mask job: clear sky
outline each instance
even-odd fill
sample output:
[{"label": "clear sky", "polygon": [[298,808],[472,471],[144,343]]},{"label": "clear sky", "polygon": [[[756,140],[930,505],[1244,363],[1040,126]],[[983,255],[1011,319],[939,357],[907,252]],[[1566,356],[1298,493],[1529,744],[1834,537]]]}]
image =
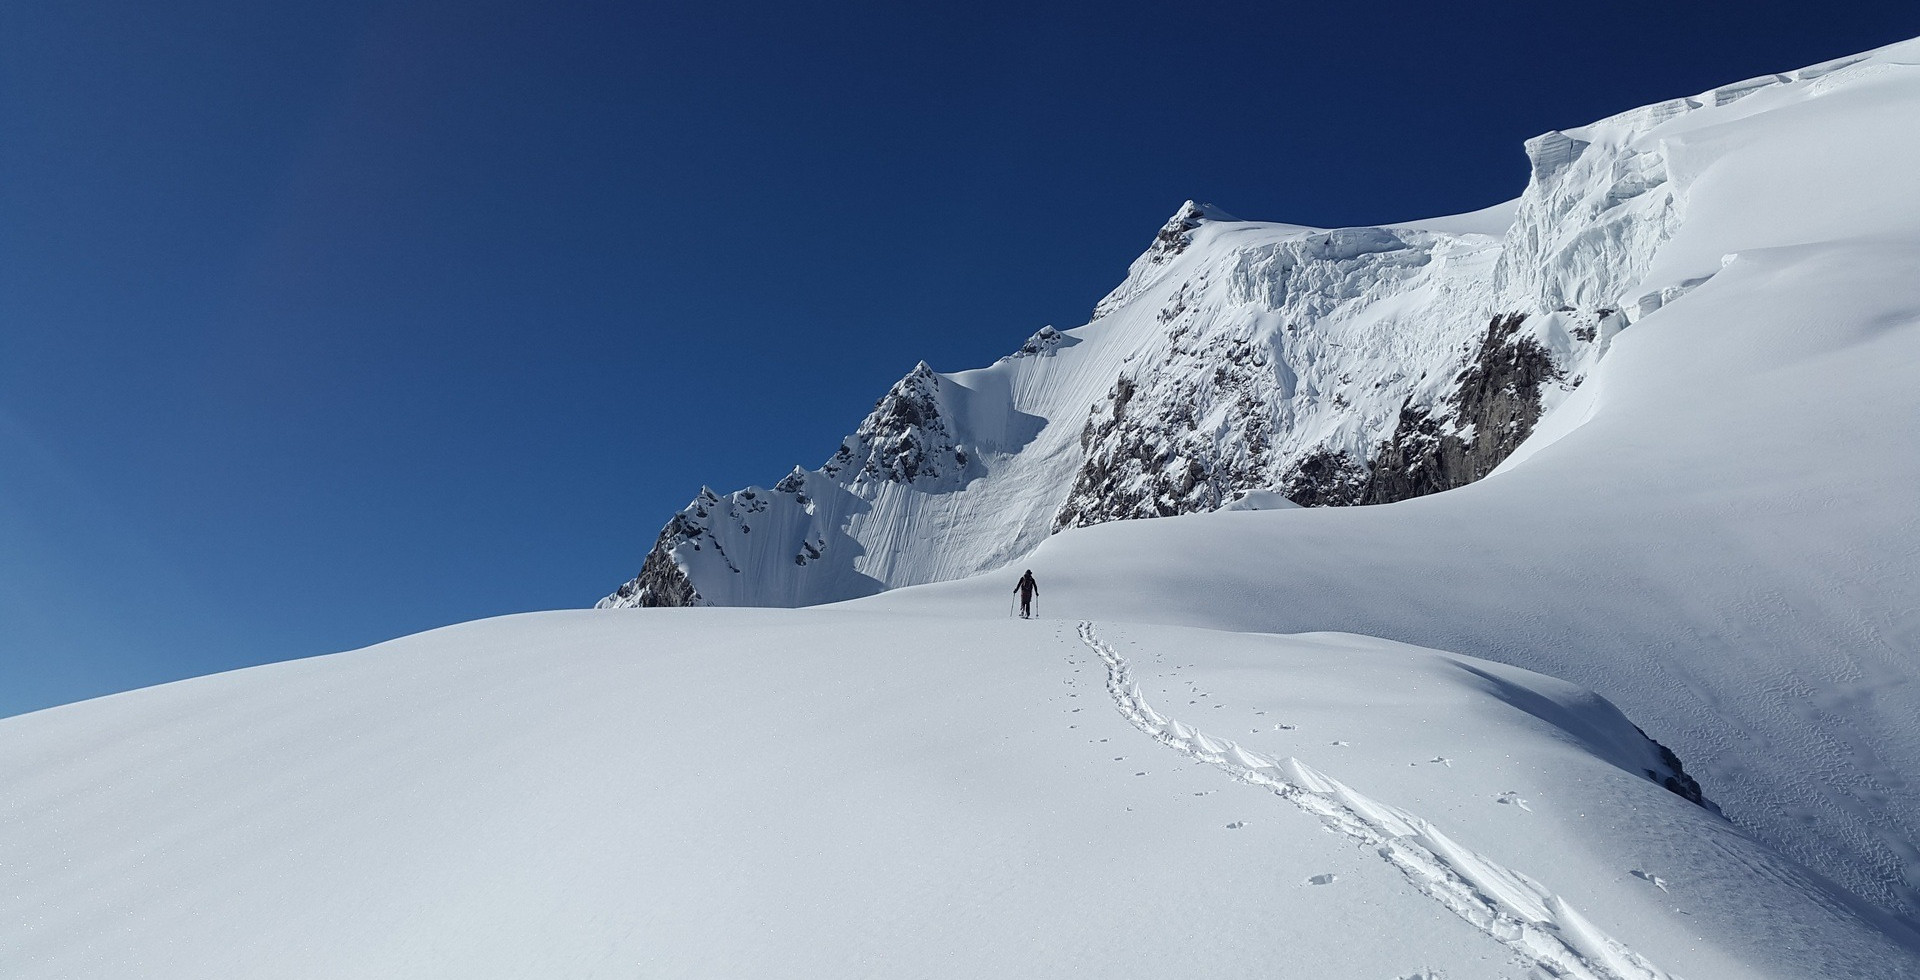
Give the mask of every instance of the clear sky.
[{"label": "clear sky", "polygon": [[0,716],[209,671],[328,652],[490,614],[589,604],[632,574],[664,521],[706,483],[726,491],[820,464],[890,383],[921,359],[948,371],[988,364],[1045,323],[1075,327],[1184,198],[1206,199],[1244,217],[1341,226],[1471,210],[1516,196],[1525,180],[1522,139],[1631,107],[1920,35],[1913,3],[1704,2],[1637,9],[1549,4],[1024,3],[914,4],[495,2],[488,0],[109,0],[88,4],[19,0],[0,6]]}]

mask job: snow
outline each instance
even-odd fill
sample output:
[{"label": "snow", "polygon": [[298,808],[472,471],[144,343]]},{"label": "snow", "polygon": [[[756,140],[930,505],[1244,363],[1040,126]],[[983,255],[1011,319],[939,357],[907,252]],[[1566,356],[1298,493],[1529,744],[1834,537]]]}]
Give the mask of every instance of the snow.
[{"label": "snow", "polygon": [[1282,509],[1296,509],[1300,506],[1284,496],[1270,491],[1252,490],[1244,493],[1221,509],[1231,511],[1252,511]]},{"label": "snow", "polygon": [[1267,637],[1118,624],[895,615],[852,610],[558,612],[471,623],[349,653],[222,674],[0,721],[0,924],[12,977],[673,975],[690,977],[1017,976],[1403,977],[1425,970],[1450,978],[1531,978],[1544,962],[1570,977],[1802,977],[1838,967],[1857,977],[1907,976],[1920,962],[1843,894],[1641,775],[1651,749],[1610,705],[1568,684],[1493,663],[1354,636]]},{"label": "snow", "polygon": [[1393,228],[1403,228],[1457,236],[1481,236],[1498,239],[1505,237],[1513,222],[1519,202],[1517,199],[1463,214],[1393,224]]}]

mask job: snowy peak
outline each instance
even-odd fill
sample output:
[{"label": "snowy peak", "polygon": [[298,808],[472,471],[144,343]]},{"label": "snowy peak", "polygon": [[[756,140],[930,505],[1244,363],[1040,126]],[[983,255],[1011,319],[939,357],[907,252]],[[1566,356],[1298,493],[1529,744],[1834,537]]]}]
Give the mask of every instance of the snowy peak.
[{"label": "snowy peak", "polygon": [[1185,250],[1193,242],[1192,232],[1205,222],[1211,220],[1235,220],[1223,210],[1211,205],[1187,200],[1169,219],[1156,234],[1154,241],[1142,258],[1153,264],[1164,263]]},{"label": "snowy peak", "polygon": [[1158,231],[1146,251],[1131,264],[1126,280],[1096,305],[1093,316],[1097,320],[1132,299],[1162,276],[1166,267],[1193,245],[1196,231],[1209,222],[1238,220],[1215,206],[1187,200]]},{"label": "snowy peak", "polygon": [[944,404],[941,378],[923,360],[884,395],[853,435],[846,440],[822,468],[824,475],[852,482],[882,481],[926,487],[956,487],[965,476],[970,456],[957,445]]},{"label": "snowy peak", "polygon": [[[1544,424],[1593,373],[1620,331],[1678,301],[1719,272],[1727,254],[1756,242],[1689,230],[1703,173],[1720,185],[1765,117],[1909,68],[1882,52],[1663,102],[1527,140],[1530,176],[1515,201],[1467,215],[1375,227],[1322,228],[1238,219],[1189,199],[1170,216],[1083,327],[1042,329],[990,367],[945,376],[920,363],[888,391],[818,471],[797,472],[710,522],[684,512],[658,541],[641,576],[607,600],[622,605],[644,596],[762,605],[810,604],[975,574],[1021,558],[1059,528],[1215,510],[1254,493],[1278,493],[1306,507],[1380,504],[1453,489],[1492,474],[1544,427],[1557,439],[1579,423]],[[1753,190],[1740,206],[1760,246],[1815,240],[1843,216],[1801,209]],[[751,510],[770,499],[780,521]],[[1844,215],[1850,227],[1888,219]]]}]

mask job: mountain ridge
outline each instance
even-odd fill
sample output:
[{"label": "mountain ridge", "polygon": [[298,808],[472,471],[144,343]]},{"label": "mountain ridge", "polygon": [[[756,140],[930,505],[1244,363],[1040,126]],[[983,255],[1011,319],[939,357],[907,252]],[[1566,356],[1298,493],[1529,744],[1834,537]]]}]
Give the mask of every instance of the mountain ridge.
[{"label": "mountain ridge", "polygon": [[[636,576],[597,604],[602,607],[681,605],[811,605],[978,573],[1021,557],[1058,529],[1215,510],[1251,492],[1278,493],[1307,506],[1383,504],[1458,487],[1494,472],[1589,375],[1621,331],[1708,281],[1721,259],[1666,248],[1685,229],[1689,188],[1715,161],[1691,142],[1666,137],[1675,128],[1740,123],[1761,91],[1788,89],[1805,98],[1878,67],[1871,52],[1652,104],[1525,141],[1529,182],[1513,202],[1454,217],[1336,229],[1243,220],[1191,199],[1177,209],[1081,327],[1043,330],[990,367],[942,374],[921,363],[892,388],[826,462],[775,484],[697,500],[668,523]],[[1029,422],[1015,435],[1001,430],[1014,416]]]}]

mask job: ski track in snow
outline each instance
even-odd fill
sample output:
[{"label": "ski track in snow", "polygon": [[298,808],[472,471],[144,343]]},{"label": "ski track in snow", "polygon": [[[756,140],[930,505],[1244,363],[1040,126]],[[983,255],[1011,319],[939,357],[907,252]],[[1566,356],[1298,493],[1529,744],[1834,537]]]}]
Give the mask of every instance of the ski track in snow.
[{"label": "ski track in snow", "polygon": [[1680,980],[1594,926],[1559,896],[1540,883],[1455,843],[1422,817],[1369,798],[1292,757],[1277,762],[1227,740],[1215,738],[1155,711],[1131,677],[1128,663],[1099,637],[1091,621],[1079,624],[1079,638],[1106,663],[1108,691],[1125,720],[1160,743],[1246,783],[1263,787],[1320,819],[1327,828],[1371,849],[1403,874],[1415,888],[1554,976],[1591,980]]}]

